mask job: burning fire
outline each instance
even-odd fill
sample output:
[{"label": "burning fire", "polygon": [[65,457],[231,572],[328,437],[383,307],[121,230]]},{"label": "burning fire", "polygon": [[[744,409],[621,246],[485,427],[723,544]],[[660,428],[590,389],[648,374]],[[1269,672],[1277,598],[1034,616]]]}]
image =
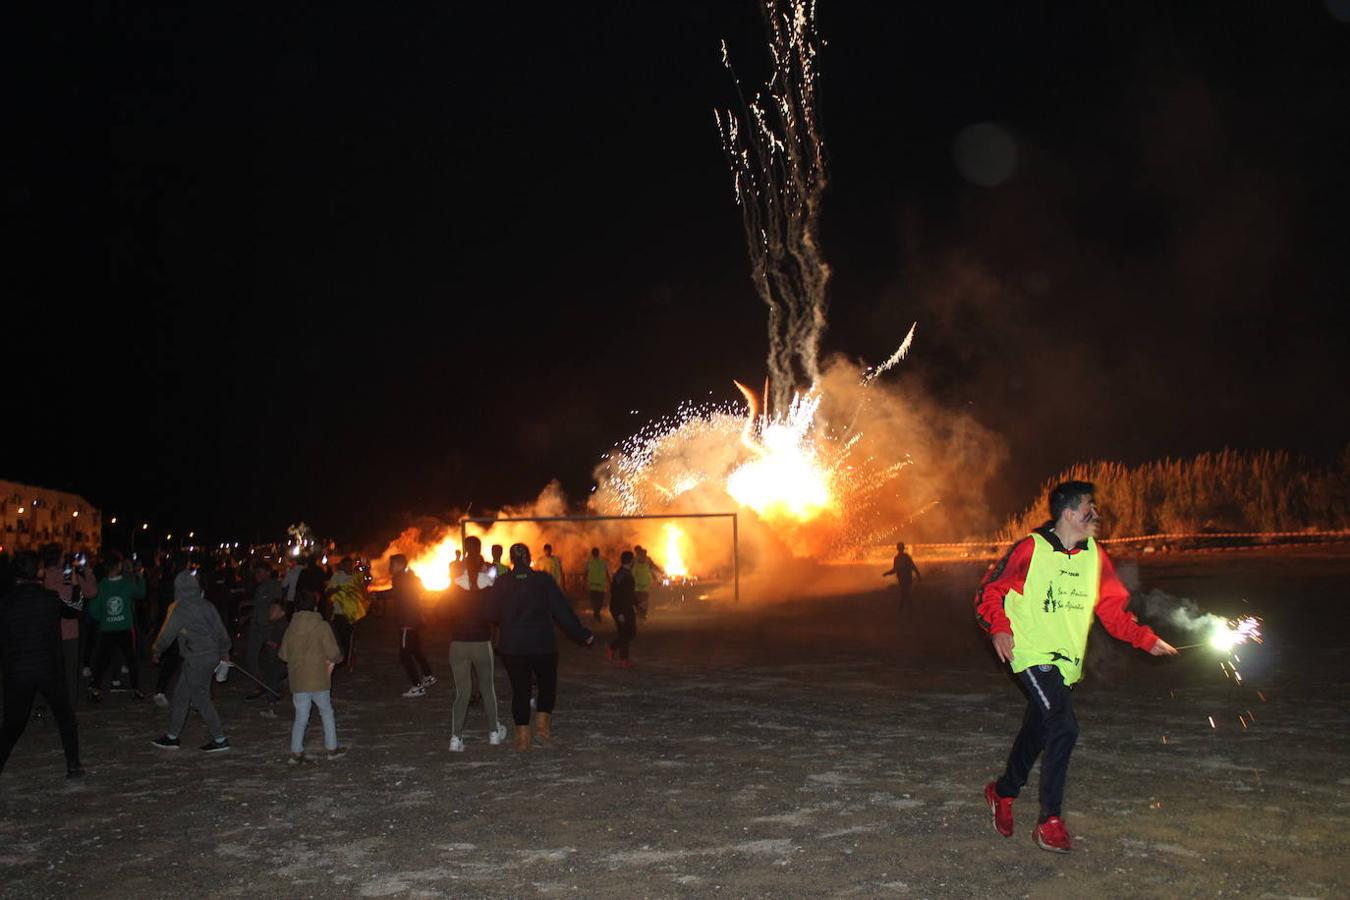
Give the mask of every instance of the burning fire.
[{"label": "burning fire", "polygon": [[662,565],[667,576],[671,578],[686,578],[689,574],[689,569],[684,559],[689,540],[683,530],[673,523],[666,523],[662,530],[663,544]]}]

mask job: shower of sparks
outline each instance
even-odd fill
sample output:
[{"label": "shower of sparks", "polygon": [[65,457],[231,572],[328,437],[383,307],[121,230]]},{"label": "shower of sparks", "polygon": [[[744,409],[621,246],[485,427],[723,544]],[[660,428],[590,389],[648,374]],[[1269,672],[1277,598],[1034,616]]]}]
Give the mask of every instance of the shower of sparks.
[{"label": "shower of sparks", "polygon": [[1248,616],[1231,620],[1216,629],[1209,639],[1210,646],[1220,651],[1229,652],[1235,646],[1249,641],[1260,643],[1262,639],[1260,629],[1261,621],[1254,617]]},{"label": "shower of sparks", "polygon": [[753,285],[769,312],[768,374],[775,393],[764,401],[774,412],[785,408],[795,393],[813,388],[819,381],[819,345],[826,326],[826,289],[831,274],[819,243],[820,212],[827,180],[823,140],[816,117],[816,58],[821,41],[816,31],[815,4],[806,0],[762,0],[771,71],[752,100],[747,102],[724,40],[721,57],[741,98],[741,110],[715,110],[716,122],[732,176],[734,196],[741,211]]}]

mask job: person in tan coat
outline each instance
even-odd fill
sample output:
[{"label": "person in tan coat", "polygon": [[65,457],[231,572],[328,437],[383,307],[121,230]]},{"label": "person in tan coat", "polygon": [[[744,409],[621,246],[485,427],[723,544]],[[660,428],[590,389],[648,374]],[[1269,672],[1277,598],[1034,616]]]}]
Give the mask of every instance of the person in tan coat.
[{"label": "person in tan coat", "polygon": [[343,658],[331,627],[315,610],[315,596],[310,592],[298,592],[295,614],[283,637],[278,653],[279,658],[288,664],[290,685],[296,712],[292,728],[290,765],[305,763],[304,738],[312,705],[318,707],[322,722],[327,758],[331,760],[346,755],[347,748],[338,744],[330,691],[332,671]]}]

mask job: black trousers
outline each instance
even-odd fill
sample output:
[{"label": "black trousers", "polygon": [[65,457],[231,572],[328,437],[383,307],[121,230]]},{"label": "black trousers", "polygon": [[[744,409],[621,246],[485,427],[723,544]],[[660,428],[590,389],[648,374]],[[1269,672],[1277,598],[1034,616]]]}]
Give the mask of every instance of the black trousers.
[{"label": "black trousers", "polygon": [[[401,637],[399,659],[413,685],[420,684],[424,677],[433,674],[421,646],[420,635],[420,628],[416,627],[401,628]],[[418,665],[421,670],[419,674]]]},{"label": "black trousers", "polygon": [[351,658],[353,646],[352,641],[354,626],[344,615],[334,614],[330,623],[340,650],[348,667],[351,668]]},{"label": "black trousers", "polygon": [[536,708],[540,713],[552,713],[556,700],[558,661],[558,654],[510,655],[500,654],[512,688],[512,712],[515,725],[526,726],[530,724],[531,711],[530,702],[533,683],[538,685]]},{"label": "black trousers", "polygon": [[0,771],[4,767],[15,745],[23,733],[30,717],[35,695],[41,693],[51,710],[59,731],[68,769],[78,768],[80,764],[76,719],[67,696],[64,678],[57,673],[44,679],[34,680],[5,675],[3,718],[0,722]]},{"label": "black trousers", "polygon": [[616,637],[610,642],[610,646],[617,651],[619,659],[624,660],[628,659],[631,644],[635,637],[637,628],[636,617],[632,611],[623,615],[623,622],[615,618],[616,632]]},{"label": "black trousers", "polygon": [[100,630],[96,640],[97,644],[92,674],[91,687],[95,689],[101,689],[103,676],[109,663],[111,651],[117,648],[128,670],[130,683],[133,690],[139,690],[139,679],[138,675],[139,663],[134,648],[133,631],[129,629],[124,631],[112,631]]},{"label": "black trousers", "polygon": [[1069,761],[1079,733],[1079,728],[1072,702],[1072,689],[1065,682],[1057,666],[1030,666],[1018,676],[1028,695],[1028,704],[1021,729],[1013,745],[1005,771],[997,783],[996,791],[1002,797],[1017,797],[1038,757],[1042,754],[1040,784],[1040,821],[1061,815]]}]

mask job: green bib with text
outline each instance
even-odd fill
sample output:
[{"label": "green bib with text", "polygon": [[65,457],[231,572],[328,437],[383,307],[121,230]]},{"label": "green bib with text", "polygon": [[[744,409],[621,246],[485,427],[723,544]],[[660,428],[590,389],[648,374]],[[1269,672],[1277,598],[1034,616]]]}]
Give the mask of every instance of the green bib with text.
[{"label": "green bib with text", "polygon": [[1100,561],[1096,540],[1089,538],[1086,549],[1072,554],[1056,552],[1043,536],[1033,532],[1034,548],[1022,593],[1010,590],[1005,599],[1005,609],[1013,630],[1014,644],[1012,671],[1020,672],[1034,665],[1056,665],[1068,685],[1081,680],[1083,659],[1099,593]]}]

